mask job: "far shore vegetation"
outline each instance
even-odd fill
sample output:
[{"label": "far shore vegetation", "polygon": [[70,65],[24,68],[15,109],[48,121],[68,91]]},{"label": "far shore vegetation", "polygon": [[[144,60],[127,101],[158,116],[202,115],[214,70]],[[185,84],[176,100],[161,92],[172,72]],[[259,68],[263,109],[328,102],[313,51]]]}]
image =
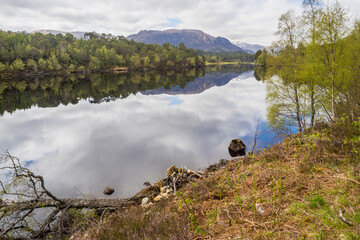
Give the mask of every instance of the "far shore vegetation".
[{"label": "far shore vegetation", "polygon": [[161,46],[157,44],[149,44],[139,43],[132,40],[127,40],[125,37],[108,34],[86,33],[84,39],[76,39],[73,35],[69,34],[64,35],[60,34],[54,35],[49,34],[45,35],[38,33],[31,34],[24,32],[10,32],[0,31],[0,74],[4,75],[8,74],[25,73],[80,72],[119,71],[153,69],[173,69],[196,68],[205,66],[205,61],[204,57],[199,55],[192,49],[186,48],[183,43],[176,47],[166,43]]},{"label": "far shore vegetation", "polygon": [[180,43],[179,46],[173,46],[168,43],[166,43],[161,46],[157,44],[146,44],[129,40],[122,36],[116,36],[109,34],[99,34],[94,32],[86,33],[82,39],[77,39],[69,33],[65,35],[61,34],[54,35],[50,34],[34,33],[30,34],[25,32],[0,31],[0,75],[32,75],[61,73],[88,72],[119,72],[153,70],[180,70],[192,68],[201,68],[205,66],[207,62],[211,64],[220,64],[232,62],[254,62],[254,55],[243,52],[207,52],[186,48],[184,44]]}]

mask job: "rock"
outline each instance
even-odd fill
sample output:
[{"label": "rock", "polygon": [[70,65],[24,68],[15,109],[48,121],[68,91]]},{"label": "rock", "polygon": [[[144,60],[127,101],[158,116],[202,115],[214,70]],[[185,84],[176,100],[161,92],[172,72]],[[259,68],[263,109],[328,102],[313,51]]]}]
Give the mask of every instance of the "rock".
[{"label": "rock", "polygon": [[[170,195],[171,191],[168,189],[166,190],[168,191],[161,193],[154,198],[154,202],[155,200],[156,202],[161,200],[161,199],[165,198],[167,199]],[[170,192],[168,192],[169,190]]]},{"label": "rock", "polygon": [[256,210],[257,212],[261,214],[265,213],[265,211],[260,204],[255,204]]},{"label": "rock", "polygon": [[[209,166],[206,170],[206,172],[215,172],[215,171],[220,169],[225,168],[229,161],[230,160],[222,159],[218,162],[220,163],[213,164]],[[204,174],[203,172],[202,174]]]},{"label": "rock", "polygon": [[246,155],[246,146],[241,139],[233,139],[230,143],[229,148],[228,146],[229,153],[231,157],[243,156]]},{"label": "rock", "polygon": [[145,205],[148,204],[149,200],[149,199],[150,198],[146,197],[142,199],[141,204],[141,205]]},{"label": "rock", "polygon": [[144,182],[143,185],[146,186],[151,186],[151,183],[149,182]]},{"label": "rock", "polygon": [[105,195],[112,195],[110,194],[114,193],[114,189],[110,187],[106,187],[103,192]]},{"label": "rock", "polygon": [[218,168],[221,168],[226,167],[227,163],[228,165],[229,160],[223,159],[221,159],[218,164]]},{"label": "rock", "polygon": [[157,186],[153,186],[153,185],[148,187],[144,189],[143,189],[140,191],[134,196],[129,199],[134,202],[140,204],[143,198],[147,197],[151,198],[156,196],[160,191],[160,188]]},{"label": "rock", "polygon": [[146,208],[152,205],[153,203],[149,201],[149,199],[150,198],[146,197],[142,199],[141,203],[141,207]]},{"label": "rock", "polygon": [[165,187],[161,187],[160,189],[160,193],[166,193],[168,189]]},{"label": "rock", "polygon": [[176,166],[174,165],[170,166],[166,171],[166,177],[168,177],[172,175],[174,171],[175,173],[176,169]]},{"label": "rock", "polygon": [[154,200],[155,202],[159,201],[163,198],[165,197],[161,195],[159,195],[155,197]]}]

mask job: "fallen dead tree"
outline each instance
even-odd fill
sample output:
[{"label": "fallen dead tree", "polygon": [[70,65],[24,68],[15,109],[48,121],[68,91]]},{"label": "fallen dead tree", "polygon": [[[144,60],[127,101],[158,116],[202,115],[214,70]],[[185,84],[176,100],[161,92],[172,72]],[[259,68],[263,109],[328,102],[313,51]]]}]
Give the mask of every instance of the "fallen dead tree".
[{"label": "fallen dead tree", "polygon": [[[137,205],[142,203],[144,198],[148,198],[151,201],[157,201],[162,198],[175,194],[178,189],[194,179],[202,176],[202,172],[197,172],[187,169],[176,168],[173,166],[168,169],[165,178],[154,184],[142,190],[132,197],[127,199],[94,199],[58,198],[46,188],[44,180],[42,176],[36,174],[27,167],[23,166],[18,158],[6,151],[4,154],[0,155],[0,193],[1,197],[0,202],[0,239],[6,238],[17,239],[38,239],[45,238],[50,235],[54,238],[63,236],[64,232],[64,225],[69,226],[71,221],[69,214],[72,209],[83,210],[93,210],[97,216],[102,216],[104,212],[113,211],[120,208],[132,205]],[[54,233],[63,235],[54,235]]]},{"label": "fallen dead tree", "polygon": [[101,214],[105,211],[109,211],[129,205],[136,204],[135,202],[129,199],[93,199],[89,200],[85,199],[65,199],[59,198],[52,194],[45,186],[44,178],[40,175],[37,175],[27,167],[23,166],[18,158],[13,156],[7,151],[0,156],[0,185],[1,189],[0,210],[0,239],[6,238],[17,239],[38,239],[44,237],[58,228],[59,220],[64,219],[63,216],[71,209],[95,209],[97,214]]}]

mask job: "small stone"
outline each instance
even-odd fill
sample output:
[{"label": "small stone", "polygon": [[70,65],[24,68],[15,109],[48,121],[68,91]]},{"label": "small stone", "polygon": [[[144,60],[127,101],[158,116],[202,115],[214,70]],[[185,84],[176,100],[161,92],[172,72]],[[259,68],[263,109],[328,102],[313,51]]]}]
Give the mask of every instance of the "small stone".
[{"label": "small stone", "polygon": [[151,186],[151,183],[149,182],[144,182],[143,185],[146,186]]},{"label": "small stone", "polygon": [[265,212],[263,208],[262,208],[260,204],[255,204],[256,210],[258,213],[263,214]]},{"label": "small stone", "polygon": [[174,165],[170,166],[166,171],[166,177],[167,177],[171,176],[174,171],[176,170],[176,166]]},{"label": "small stone", "polygon": [[161,199],[165,197],[161,195],[159,195],[155,197],[154,200],[155,202],[156,200],[156,202],[161,200]]},{"label": "small stone", "polygon": [[141,205],[145,205],[148,204],[149,200],[149,199],[150,198],[146,197],[142,199]]},{"label": "small stone", "polygon": [[111,195],[114,191],[114,189],[110,187],[106,187],[103,192],[105,195]]}]

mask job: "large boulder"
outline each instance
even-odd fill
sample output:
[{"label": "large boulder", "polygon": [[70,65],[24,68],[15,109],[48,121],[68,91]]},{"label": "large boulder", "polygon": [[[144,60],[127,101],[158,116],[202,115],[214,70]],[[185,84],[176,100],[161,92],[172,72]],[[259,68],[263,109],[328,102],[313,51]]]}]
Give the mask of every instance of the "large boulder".
[{"label": "large boulder", "polygon": [[230,143],[229,148],[228,146],[229,153],[231,157],[243,156],[246,155],[246,146],[241,139],[233,139]]}]

